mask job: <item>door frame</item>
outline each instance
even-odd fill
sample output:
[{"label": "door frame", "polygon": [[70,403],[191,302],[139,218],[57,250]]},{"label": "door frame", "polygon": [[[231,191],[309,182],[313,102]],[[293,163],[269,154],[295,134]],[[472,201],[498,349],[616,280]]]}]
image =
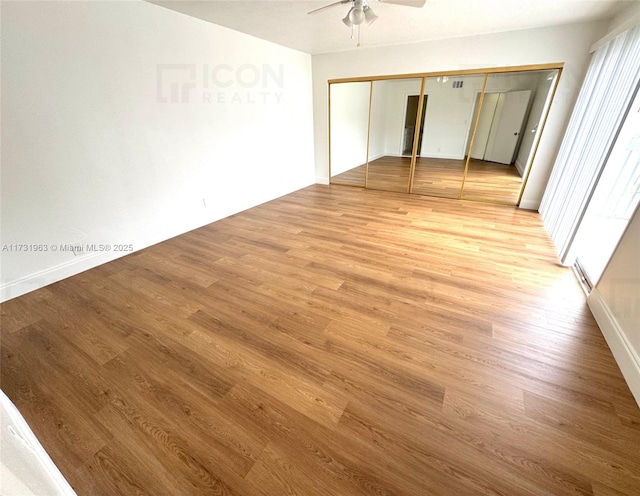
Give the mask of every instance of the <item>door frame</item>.
[{"label": "door frame", "polygon": [[[399,153],[399,157],[410,157],[413,155],[405,155],[403,148],[403,140],[408,107],[408,102],[410,97],[414,97],[418,98],[418,107],[420,107],[420,94],[415,94],[412,92],[405,92],[404,97],[404,106],[402,122],[401,138],[399,147],[400,151]],[[419,138],[419,151],[421,151],[423,133],[424,131],[424,125],[426,113],[426,109],[428,98],[428,93],[424,93],[423,95],[422,117],[421,118]],[[421,110],[418,108],[417,113]]]}]

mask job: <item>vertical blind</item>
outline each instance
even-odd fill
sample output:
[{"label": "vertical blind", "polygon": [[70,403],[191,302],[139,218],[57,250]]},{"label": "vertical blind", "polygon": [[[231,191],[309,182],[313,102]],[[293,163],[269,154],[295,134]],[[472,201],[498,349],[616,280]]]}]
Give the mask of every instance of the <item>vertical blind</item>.
[{"label": "vertical blind", "polygon": [[640,77],[640,26],[636,26],[613,39],[595,51],[570,120],[541,203],[540,211],[544,224],[554,243],[563,263],[573,263],[566,257],[584,211],[632,98]]}]

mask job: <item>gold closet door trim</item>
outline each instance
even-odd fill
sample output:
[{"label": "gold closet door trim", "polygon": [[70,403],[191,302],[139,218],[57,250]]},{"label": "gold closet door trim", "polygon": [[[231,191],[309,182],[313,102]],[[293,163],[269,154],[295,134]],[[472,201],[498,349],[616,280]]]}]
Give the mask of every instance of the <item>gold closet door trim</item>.
[{"label": "gold closet door trim", "polygon": [[365,189],[368,189],[369,159],[370,141],[371,120],[372,108],[373,86],[373,81],[370,81],[370,86],[368,118],[367,139],[367,143],[365,169]]},{"label": "gold closet door trim", "polygon": [[563,62],[554,63],[499,67],[493,67],[478,69],[455,70],[449,71],[425,72],[420,73],[400,74],[369,76],[345,78],[329,79],[328,83],[364,82],[380,80],[409,79],[416,79],[428,77],[449,76],[458,76],[484,74],[494,74],[512,72],[561,69],[565,66]]},{"label": "gold closet door trim", "polygon": [[458,200],[462,199],[463,195],[464,186],[467,176],[470,159],[470,154],[474,144],[476,136],[477,129],[481,114],[482,106],[483,106],[486,87],[488,79],[489,73],[485,73],[482,88],[480,94],[480,98],[476,120],[474,124],[472,136],[467,150],[467,155],[465,163],[465,167],[458,197]]},{"label": "gold closet door trim", "polygon": [[563,71],[562,67],[557,68],[558,72],[555,79],[553,88],[550,96],[549,105],[538,127],[538,133],[540,137],[538,138],[531,155],[531,163],[526,163],[527,170],[518,197],[516,205],[519,206],[521,202],[523,194],[531,172],[532,166],[537,154],[539,144],[552,106],[555,99],[556,92],[559,85],[559,81]]},{"label": "gold closet door trim", "polygon": [[328,155],[329,175],[328,180],[330,185],[332,183],[331,162],[331,149],[332,151],[331,144],[331,81],[328,84],[328,147],[329,145],[328,151]]},{"label": "gold closet door trim", "polygon": [[422,119],[424,100],[424,94],[426,83],[426,78],[422,76],[420,92],[415,126],[413,147],[410,168],[410,176],[407,191],[407,193],[412,193],[415,170],[417,159],[417,153],[419,142],[420,130],[422,123]]}]

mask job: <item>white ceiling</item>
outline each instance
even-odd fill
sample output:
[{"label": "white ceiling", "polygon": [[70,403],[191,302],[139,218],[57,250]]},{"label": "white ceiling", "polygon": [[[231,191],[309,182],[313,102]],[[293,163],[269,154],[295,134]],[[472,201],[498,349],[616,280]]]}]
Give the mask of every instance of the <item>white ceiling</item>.
[{"label": "white ceiling", "polygon": [[[610,18],[635,0],[429,0],[420,8],[390,4],[383,1],[369,0],[369,4],[379,17],[373,24],[361,28],[361,46],[366,47],[409,43],[439,39],[556,25]],[[234,0],[213,1],[209,0],[146,0],[170,9],[304,52],[315,54],[351,50],[356,48],[356,40],[350,40],[350,29],[340,21],[349,11],[350,5],[339,5],[308,16],[308,11],[336,1],[301,0],[297,1],[271,0],[252,1]]]}]

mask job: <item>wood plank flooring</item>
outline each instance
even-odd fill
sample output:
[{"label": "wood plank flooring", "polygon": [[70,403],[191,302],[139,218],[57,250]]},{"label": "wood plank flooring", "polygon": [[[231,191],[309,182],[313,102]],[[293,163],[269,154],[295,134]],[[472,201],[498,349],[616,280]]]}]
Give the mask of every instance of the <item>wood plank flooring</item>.
[{"label": "wood plank flooring", "polygon": [[[523,180],[514,166],[472,159],[470,163],[462,194],[462,198],[483,201],[501,202],[516,205]],[[465,160],[436,159],[421,157],[417,159],[412,194],[459,199],[464,176]],[[385,156],[370,162],[367,188],[386,191],[407,192],[410,172],[410,158]],[[366,166],[362,165],[332,177],[332,183],[336,184],[365,187]]]},{"label": "wood plank flooring", "polygon": [[369,163],[367,188],[379,190],[400,192],[407,193],[409,185],[411,157],[382,157]]},{"label": "wood plank flooring", "polygon": [[514,205],[518,202],[520,189],[521,189],[523,180],[515,166],[474,159],[470,159],[469,166],[464,185],[462,197],[467,199],[482,200],[488,200],[509,203]]},{"label": "wood plank flooring", "polygon": [[560,266],[536,213],[504,207],[318,184],[2,304],[1,385],[79,495],[408,495],[640,495],[640,413],[570,271]]}]

